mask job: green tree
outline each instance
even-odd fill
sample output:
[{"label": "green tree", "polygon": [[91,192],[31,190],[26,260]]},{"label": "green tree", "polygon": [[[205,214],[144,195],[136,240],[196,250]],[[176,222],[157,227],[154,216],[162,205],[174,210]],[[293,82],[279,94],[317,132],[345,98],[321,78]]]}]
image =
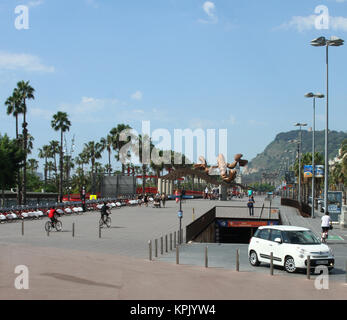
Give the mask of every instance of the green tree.
[{"label": "green tree", "polygon": [[[128,125],[122,124],[118,124],[117,127],[113,128],[110,130],[110,134],[113,138],[113,148],[116,153],[116,160],[119,161],[120,159],[120,151],[123,146],[129,142],[130,142],[131,138],[130,139],[129,137],[127,141],[120,141],[120,136],[123,130],[130,129],[132,128]],[[122,163],[122,172],[123,176],[125,172],[125,165],[126,164]]]},{"label": "green tree", "polygon": [[39,148],[39,152],[38,157],[45,160],[44,167],[44,184],[46,187],[47,183],[47,179],[48,165],[48,158],[52,157],[51,156],[51,152],[50,147],[49,145],[45,145],[41,148]]},{"label": "green tree", "polygon": [[6,134],[3,136],[0,135],[0,185],[2,192],[2,207],[4,204],[4,198],[5,200],[4,192],[6,188],[10,188],[14,186],[16,182],[17,174],[22,165],[25,158],[24,150],[18,145],[16,140],[11,140]]},{"label": "green tree", "polygon": [[58,111],[55,115],[54,114],[51,123],[52,128],[56,131],[60,131],[61,140],[60,143],[60,166],[59,170],[60,174],[59,185],[59,201],[62,202],[63,192],[63,136],[66,131],[69,131],[71,124],[71,122],[69,121],[67,113]]},{"label": "green tree", "polygon": [[114,136],[110,134],[105,137],[107,138],[101,138],[100,143],[102,146],[102,148],[107,150],[108,154],[108,165],[107,170],[109,177],[111,174],[112,169],[111,162],[111,154],[112,148],[114,144]]},{"label": "green tree", "polygon": [[17,83],[17,87],[18,95],[20,98],[20,104],[23,109],[23,125],[22,123],[23,131],[23,148],[25,157],[24,158],[23,170],[22,191],[22,203],[26,205],[26,163],[28,151],[28,145],[27,147],[28,139],[28,131],[27,127],[28,123],[26,122],[27,104],[27,100],[31,100],[35,99],[34,94],[35,91],[33,87],[30,86],[29,81],[25,82],[26,81],[21,81]]},{"label": "green tree", "polygon": [[95,165],[96,159],[100,159],[101,157],[102,150],[102,146],[100,143],[96,143],[93,141],[89,141],[91,142],[86,143],[84,147],[83,152],[87,156],[91,163],[91,169],[92,193],[95,194]]}]

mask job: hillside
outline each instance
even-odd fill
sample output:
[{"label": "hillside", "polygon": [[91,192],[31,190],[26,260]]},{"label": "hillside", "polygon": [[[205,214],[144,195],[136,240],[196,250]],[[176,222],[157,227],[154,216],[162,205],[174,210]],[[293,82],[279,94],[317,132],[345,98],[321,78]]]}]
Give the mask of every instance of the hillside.
[{"label": "hillside", "polygon": [[[259,154],[253,159],[249,163],[243,174],[243,182],[248,183],[253,182],[258,180],[259,181],[263,172],[271,173],[283,167],[288,165],[288,160],[290,165],[293,163],[296,156],[297,143],[290,143],[291,140],[299,140],[299,130],[294,130],[289,132],[279,133],[271,143],[267,146],[263,152]],[[329,159],[333,159],[337,154],[343,140],[347,138],[347,132],[329,131]],[[302,153],[312,152],[312,132],[302,130]],[[315,137],[316,151],[324,154],[324,147],[325,143],[324,130],[320,131],[316,131]]]}]

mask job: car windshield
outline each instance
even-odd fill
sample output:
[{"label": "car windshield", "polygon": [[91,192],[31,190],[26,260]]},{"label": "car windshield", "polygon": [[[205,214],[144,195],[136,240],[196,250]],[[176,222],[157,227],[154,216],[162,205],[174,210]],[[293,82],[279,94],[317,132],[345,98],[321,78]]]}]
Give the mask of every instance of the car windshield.
[{"label": "car windshield", "polygon": [[283,234],[283,242],[285,243],[296,244],[309,245],[320,244],[319,240],[312,231],[284,231]]}]

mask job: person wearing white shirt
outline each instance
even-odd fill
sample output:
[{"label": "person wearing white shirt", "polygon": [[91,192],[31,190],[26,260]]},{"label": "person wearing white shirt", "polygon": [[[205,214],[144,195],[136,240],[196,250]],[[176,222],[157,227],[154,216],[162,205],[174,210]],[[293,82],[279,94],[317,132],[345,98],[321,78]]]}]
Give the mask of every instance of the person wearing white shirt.
[{"label": "person wearing white shirt", "polygon": [[322,232],[328,232],[328,231],[330,228],[331,223],[331,219],[328,212],[326,212],[324,216],[321,218],[321,222]]}]

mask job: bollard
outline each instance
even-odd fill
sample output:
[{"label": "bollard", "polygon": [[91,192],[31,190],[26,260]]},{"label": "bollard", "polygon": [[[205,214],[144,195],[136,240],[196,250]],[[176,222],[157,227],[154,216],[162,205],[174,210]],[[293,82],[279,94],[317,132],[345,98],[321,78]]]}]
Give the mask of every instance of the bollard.
[{"label": "bollard", "polygon": [[176,248],[176,230],[174,233],[174,248]]},{"label": "bollard", "polygon": [[180,234],[180,230],[178,230],[177,233],[177,243],[178,245],[181,244],[180,241],[181,237]]},{"label": "bollard", "polygon": [[170,233],[170,251],[172,251],[172,233]]},{"label": "bollard", "polygon": [[49,229],[47,229],[47,236],[49,236]]},{"label": "bollard", "polygon": [[273,252],[271,252],[270,255],[270,275],[272,276],[274,274],[273,265]]},{"label": "bollard", "polygon": [[101,226],[99,226],[99,238],[101,238]]},{"label": "bollard", "polygon": [[72,228],[72,237],[75,237],[75,224],[73,221]]},{"label": "bollard", "polygon": [[179,264],[179,246],[176,246],[176,264]]},{"label": "bollard", "polygon": [[155,257],[158,257],[158,239],[155,239]]},{"label": "bollard", "polygon": [[193,207],[192,220],[193,221],[195,221],[195,210]]},{"label": "bollard", "polygon": [[308,254],[307,259],[307,279],[310,280],[311,265],[310,257]]},{"label": "bollard", "polygon": [[21,229],[22,235],[23,237],[24,235],[24,220],[22,220],[22,229],[21,227],[22,231]]},{"label": "bollard", "polygon": [[208,246],[206,246],[205,249],[205,267],[208,268]]},{"label": "bollard", "polygon": [[161,237],[160,240],[160,252],[162,256],[163,254],[163,237]]},{"label": "bollard", "polygon": [[152,261],[152,244],[151,240],[148,241],[149,251],[149,261]]},{"label": "bollard", "polygon": [[347,285],[347,259],[346,261],[346,279],[345,280]]},{"label": "bollard", "polygon": [[165,235],[165,252],[168,253],[168,237],[169,236]]},{"label": "bollard", "polygon": [[236,271],[239,272],[239,249],[237,249],[236,254]]},{"label": "bollard", "polygon": [[183,233],[183,229],[181,229],[180,234],[181,238],[180,236],[180,244],[184,243],[183,242],[184,234]]}]

